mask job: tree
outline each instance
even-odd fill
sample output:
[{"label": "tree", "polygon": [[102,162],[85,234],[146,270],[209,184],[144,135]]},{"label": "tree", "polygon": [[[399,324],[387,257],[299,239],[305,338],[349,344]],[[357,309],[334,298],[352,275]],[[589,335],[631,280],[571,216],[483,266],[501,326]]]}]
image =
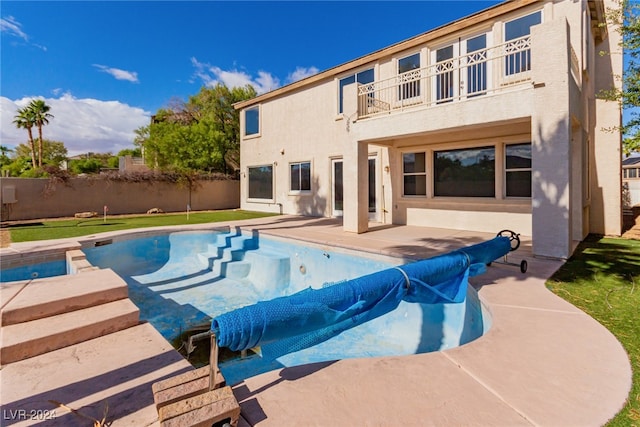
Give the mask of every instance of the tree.
[{"label": "tree", "polygon": [[35,124],[35,119],[33,116],[32,111],[28,106],[17,110],[17,113],[13,121],[17,128],[23,128],[27,130],[28,136],[28,140],[30,147],[32,166],[35,168],[37,164],[36,159],[36,152],[33,137],[32,129]]},{"label": "tree", "polygon": [[249,85],[230,89],[224,85],[219,84],[211,88],[202,88],[198,94],[190,97],[187,102],[172,100],[170,107],[158,110],[150,126],[137,129],[134,143],[142,147],[148,165],[165,170],[190,171],[213,171],[228,172],[227,160],[231,153],[239,153],[240,128],[239,123],[239,112],[234,109],[233,104],[256,96],[256,90]]},{"label": "tree", "polygon": [[[43,150],[42,159],[45,165],[58,166],[67,158],[68,151],[62,142],[46,140],[46,138],[42,144]],[[21,159],[27,159],[31,151],[30,147],[24,144],[19,144],[14,151],[14,161]],[[33,170],[37,168],[32,165]]]},{"label": "tree", "polygon": [[103,165],[99,159],[93,158],[85,159],[71,160],[69,163],[69,169],[72,173],[77,174],[85,174],[98,173]]},{"label": "tree", "polygon": [[9,158],[8,153],[12,152],[13,150],[5,146],[1,145],[0,146],[0,166],[3,166],[8,164],[11,163],[11,159]]},{"label": "tree", "polygon": [[46,101],[39,99],[35,99],[30,102],[28,107],[31,111],[32,117],[36,126],[38,127],[39,136],[38,153],[38,167],[42,167],[43,159],[43,140],[42,127],[49,123],[49,119],[55,117],[49,113],[51,107],[44,102]]},{"label": "tree", "polygon": [[604,91],[598,95],[604,99],[620,102],[622,108],[630,112],[629,117],[619,130],[623,133],[623,150],[626,155],[640,151],[640,114],[637,110],[640,105],[640,65],[638,61],[640,57],[640,4],[635,1],[625,0],[620,0],[619,7],[608,11],[608,19],[616,25],[622,37],[621,46],[625,55],[626,63],[622,78],[622,88]]}]

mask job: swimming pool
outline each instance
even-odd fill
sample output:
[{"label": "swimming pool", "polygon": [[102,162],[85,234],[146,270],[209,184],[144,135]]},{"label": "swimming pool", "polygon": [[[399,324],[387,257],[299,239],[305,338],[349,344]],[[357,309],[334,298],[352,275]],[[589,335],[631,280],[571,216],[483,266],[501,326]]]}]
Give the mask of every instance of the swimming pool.
[{"label": "swimming pool", "polygon": [[65,260],[62,260],[36,263],[18,267],[5,269],[0,270],[0,283],[35,279],[58,276],[67,274],[67,264]]},{"label": "swimming pool", "polygon": [[[176,232],[114,242],[107,245],[83,249],[90,263],[101,268],[111,268],[129,284],[129,296],[140,309],[141,319],[149,321],[168,340],[173,340],[184,330],[207,323],[215,316],[256,302],[294,293],[309,287],[318,288],[378,271],[403,263],[401,259],[372,255],[331,247],[269,237],[255,233],[243,233],[237,229],[229,232],[211,231]],[[415,304],[403,302],[392,312],[343,333],[319,345],[269,361],[256,356],[222,363],[221,369],[231,384],[253,375],[280,367],[353,357],[368,357],[413,354],[447,349],[467,343],[481,336],[489,325],[475,290],[469,287],[465,304]]]}]

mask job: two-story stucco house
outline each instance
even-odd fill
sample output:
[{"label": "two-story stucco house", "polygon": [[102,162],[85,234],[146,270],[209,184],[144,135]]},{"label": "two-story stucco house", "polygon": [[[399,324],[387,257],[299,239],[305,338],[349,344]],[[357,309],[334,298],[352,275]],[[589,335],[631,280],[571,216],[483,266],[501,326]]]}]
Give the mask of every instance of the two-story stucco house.
[{"label": "two-story stucco house", "polygon": [[245,209],[329,217],[342,216],[344,231],[366,233],[370,222],[424,226],[492,232],[508,228],[532,237],[534,255],[566,259],[588,233],[619,235],[621,231],[621,134],[603,130],[621,125],[619,104],[596,99],[599,91],[619,84],[614,75],[621,75],[623,64],[618,32],[606,20],[606,3],[600,0],[516,0],[503,3],[236,105],[241,112],[241,207]]}]

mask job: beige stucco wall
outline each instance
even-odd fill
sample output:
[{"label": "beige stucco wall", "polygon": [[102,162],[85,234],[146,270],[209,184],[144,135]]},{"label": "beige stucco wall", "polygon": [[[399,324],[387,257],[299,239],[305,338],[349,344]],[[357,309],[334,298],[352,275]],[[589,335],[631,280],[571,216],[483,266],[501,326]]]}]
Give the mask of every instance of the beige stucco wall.
[{"label": "beige stucco wall", "polygon": [[[246,209],[331,216],[331,159],[342,158],[345,162],[345,198],[344,229],[355,232],[366,231],[367,214],[363,207],[367,194],[366,157],[373,155],[377,160],[378,222],[486,231],[508,228],[533,237],[535,255],[563,258],[570,257],[576,242],[591,232],[620,229],[619,135],[602,132],[605,124],[615,124],[621,113],[617,105],[596,103],[596,94],[602,86],[600,73],[621,70],[616,58],[596,57],[595,52],[602,47],[590,42],[589,13],[587,2],[559,1],[535,2],[490,22],[484,22],[414,47],[376,58],[375,62],[356,61],[351,70],[318,81],[281,96],[269,97],[260,104],[261,134],[242,139],[241,206]],[[344,114],[338,114],[338,79],[374,67],[376,81],[396,76],[398,59],[419,52],[423,66],[430,63],[434,50],[460,39],[488,30],[488,47],[502,43],[504,22],[541,9],[544,23],[532,29],[532,79],[525,84],[506,91],[457,102],[413,109],[362,119],[357,116],[356,84],[345,87]],[[496,146],[496,198],[434,198],[429,177],[426,197],[403,197],[402,192],[402,153],[424,151],[427,159],[427,173],[432,174],[433,151],[484,146]],[[503,194],[503,153],[505,143],[533,142],[533,194],[531,199],[507,199]],[[275,172],[274,199],[263,204],[247,200],[247,166],[273,164]],[[297,195],[289,192],[289,163],[311,160],[313,181],[311,194]]]},{"label": "beige stucco wall", "polygon": [[[147,183],[111,182],[105,180],[71,179],[68,185],[57,183],[53,191],[45,191],[49,181],[48,179],[2,178],[0,182],[2,187],[14,187],[17,202],[9,205],[2,203],[2,210],[8,209],[9,219],[15,220],[72,216],[77,212],[94,211],[102,215],[104,205],[108,206],[108,214],[144,213],[151,208],[159,208],[166,212],[174,212],[185,211],[188,203],[192,210],[230,209],[239,207],[239,184],[238,180],[212,181],[200,181],[196,188],[190,191],[188,187],[164,182]],[[7,219],[4,211],[2,218]]]}]

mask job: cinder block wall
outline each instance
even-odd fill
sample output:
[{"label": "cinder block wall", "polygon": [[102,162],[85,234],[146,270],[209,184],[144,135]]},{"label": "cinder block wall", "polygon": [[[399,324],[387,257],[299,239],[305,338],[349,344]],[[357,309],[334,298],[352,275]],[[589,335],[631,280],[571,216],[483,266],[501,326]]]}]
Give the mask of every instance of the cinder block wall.
[{"label": "cinder block wall", "polygon": [[150,182],[138,183],[83,179],[79,178],[71,179],[67,184],[57,183],[52,188],[48,179],[1,178],[0,185],[5,198],[11,192],[10,187],[14,187],[16,202],[8,204],[2,199],[2,220],[19,220],[73,216],[77,212],[95,211],[102,215],[104,205],[108,207],[108,214],[126,214],[143,213],[152,208],[159,208],[166,212],[174,212],[185,211],[188,203],[192,210],[232,209],[240,207],[240,187],[239,180],[201,181],[191,190],[186,186],[164,182]]}]

